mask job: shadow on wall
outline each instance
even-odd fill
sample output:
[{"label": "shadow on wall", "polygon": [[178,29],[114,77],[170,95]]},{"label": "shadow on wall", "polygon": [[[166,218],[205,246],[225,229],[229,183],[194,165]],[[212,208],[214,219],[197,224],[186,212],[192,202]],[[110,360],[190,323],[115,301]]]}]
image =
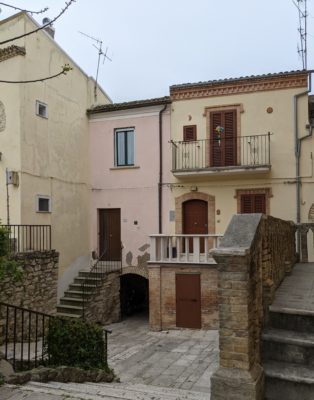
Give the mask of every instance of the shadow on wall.
[{"label": "shadow on wall", "polygon": [[120,294],[121,310],[121,314],[122,318],[133,315],[137,313],[148,312],[148,279],[136,274],[125,274],[120,277],[121,283]]}]

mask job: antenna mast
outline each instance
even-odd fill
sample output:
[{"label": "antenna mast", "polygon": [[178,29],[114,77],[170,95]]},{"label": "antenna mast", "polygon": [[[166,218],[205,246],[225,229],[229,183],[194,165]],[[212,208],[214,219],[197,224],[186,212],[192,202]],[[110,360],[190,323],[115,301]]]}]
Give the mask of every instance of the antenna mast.
[{"label": "antenna mast", "polygon": [[109,59],[107,60],[112,61],[112,59],[107,56],[108,47],[107,47],[105,52],[102,51],[103,41],[87,34],[80,31],[78,32],[89,38],[97,43],[97,47],[94,43],[93,45],[98,51],[98,58],[96,75],[94,89],[94,99],[95,105],[97,102],[97,91],[98,81],[99,69],[101,57],[103,57],[103,64],[106,59]]},{"label": "antenna mast", "polygon": [[300,38],[300,47],[298,44],[298,52],[302,60],[302,66],[304,70],[307,70],[307,19],[308,15],[307,8],[307,0],[292,0],[298,11],[299,17],[299,26],[298,30]]}]

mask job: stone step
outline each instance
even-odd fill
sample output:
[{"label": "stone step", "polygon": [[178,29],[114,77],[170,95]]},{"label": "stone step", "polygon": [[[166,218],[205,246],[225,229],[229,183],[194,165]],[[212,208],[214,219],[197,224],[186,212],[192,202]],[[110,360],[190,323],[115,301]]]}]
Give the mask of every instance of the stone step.
[{"label": "stone step", "polygon": [[126,383],[110,383],[106,384],[84,383],[83,384],[71,383],[66,384],[54,382],[44,383],[31,382],[23,386],[23,389],[39,393],[45,393],[53,395],[61,395],[65,397],[74,398],[100,400],[157,400],[208,400],[209,396],[209,393],[205,393],[172,388],[168,388],[150,385]]},{"label": "stone step", "polygon": [[84,301],[82,295],[80,298],[76,298],[64,296],[60,300],[59,306],[67,305],[74,306],[83,306]]},{"label": "stone step", "polygon": [[63,305],[58,305],[57,307],[57,311],[58,313],[69,314],[74,314],[80,316],[81,316],[83,311],[83,307],[81,306]]},{"label": "stone step", "polygon": [[[71,298],[75,298],[82,299],[82,291],[70,290],[68,290],[64,292],[65,296],[63,297]],[[85,296],[87,296],[89,298],[91,296],[92,292],[89,292],[85,291]]]},{"label": "stone step", "polygon": [[298,364],[276,362],[274,361],[270,361],[263,364],[266,379],[265,392],[265,398],[268,400],[314,400],[314,368],[302,366]]},{"label": "stone step", "polygon": [[271,306],[269,314],[269,325],[271,328],[288,330],[289,331],[296,331],[301,332],[314,333],[314,312],[310,311],[291,309],[281,307],[277,307]]},{"label": "stone step", "polygon": [[57,317],[60,317],[65,318],[63,317],[70,318],[80,318],[81,316],[82,315],[67,313],[69,312],[64,313],[62,312],[58,312],[54,315]]},{"label": "stone step", "polygon": [[103,280],[101,277],[97,277],[91,276],[85,277],[79,276],[74,278],[74,283],[76,284],[80,284],[85,286],[86,285],[92,285],[96,286],[100,284]]},{"label": "stone step", "polygon": [[[73,283],[69,285],[69,290],[72,291],[78,291],[83,292],[83,288],[82,284]],[[88,285],[84,285],[86,291],[93,291],[95,289],[95,285],[91,285],[87,284]]]},{"label": "stone step", "polygon": [[103,272],[99,271],[94,271],[92,272],[88,270],[81,270],[80,272],[79,270],[79,275],[77,276],[85,278],[86,277],[94,277],[101,278],[101,279],[105,277],[107,275]]},{"label": "stone step", "polygon": [[279,329],[268,329],[262,333],[262,349],[263,359],[267,361],[268,360],[284,361],[284,362],[301,364],[314,367],[314,334],[310,334],[303,332],[288,331]]}]

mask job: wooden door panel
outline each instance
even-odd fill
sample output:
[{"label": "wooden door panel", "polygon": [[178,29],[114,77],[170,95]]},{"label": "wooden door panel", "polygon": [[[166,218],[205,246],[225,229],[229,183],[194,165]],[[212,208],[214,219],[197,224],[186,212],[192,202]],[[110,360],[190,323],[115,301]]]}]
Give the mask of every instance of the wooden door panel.
[{"label": "wooden door panel", "polygon": [[[208,233],[208,207],[207,202],[200,200],[190,200],[183,203],[183,234],[195,234],[195,235]],[[189,252],[192,253],[193,251],[193,241],[192,237],[189,241]],[[200,250],[202,254],[204,251],[204,239],[202,239],[200,245]]]},{"label": "wooden door panel", "polygon": [[176,326],[178,327],[200,329],[201,327],[201,299],[200,274],[176,274]]},{"label": "wooden door panel", "polygon": [[120,213],[120,209],[99,209],[99,246],[100,256],[102,256],[102,260],[111,261],[121,261],[121,230]]}]

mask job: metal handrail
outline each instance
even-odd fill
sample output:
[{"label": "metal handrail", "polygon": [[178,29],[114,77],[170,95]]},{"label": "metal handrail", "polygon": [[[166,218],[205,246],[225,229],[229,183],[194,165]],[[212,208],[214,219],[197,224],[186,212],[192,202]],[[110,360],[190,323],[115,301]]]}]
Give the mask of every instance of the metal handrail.
[{"label": "metal handrail", "polygon": [[36,251],[51,251],[51,225],[19,225],[0,225],[0,227],[4,228],[8,233],[8,237],[9,253],[11,254],[23,252]]}]

